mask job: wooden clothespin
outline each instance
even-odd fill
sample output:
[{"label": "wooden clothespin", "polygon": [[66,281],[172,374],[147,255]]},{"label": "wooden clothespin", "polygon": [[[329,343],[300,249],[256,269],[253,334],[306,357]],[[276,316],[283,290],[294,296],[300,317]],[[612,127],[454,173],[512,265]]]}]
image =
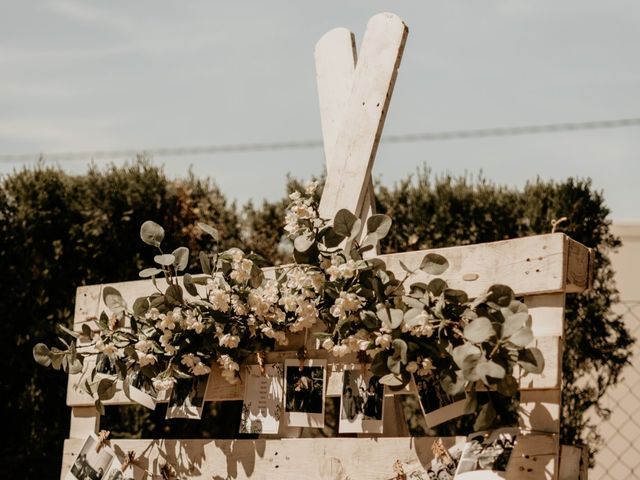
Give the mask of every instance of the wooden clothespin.
[{"label": "wooden clothespin", "polygon": [[260,371],[263,376],[265,375],[265,356],[264,352],[257,352],[257,360]]},{"label": "wooden clothespin", "polygon": [[438,438],[432,445],[432,451],[436,459],[443,460],[443,463],[451,464],[455,462],[446,448],[445,448],[441,438]]},{"label": "wooden clothespin", "polygon": [[97,435],[98,439],[98,443],[96,445],[95,449],[96,453],[99,453],[102,447],[105,445],[108,438],[110,434],[110,431],[106,430],[100,430],[98,434]]},{"label": "wooden clothespin", "polygon": [[136,462],[136,455],[134,451],[128,451],[125,456],[125,457],[121,466],[121,471],[123,472],[131,465],[135,464]]},{"label": "wooden clothespin", "polygon": [[177,477],[177,473],[175,469],[172,465],[168,463],[164,463],[160,468],[160,474],[163,480],[171,480],[171,478],[173,478]]},{"label": "wooden clothespin", "polygon": [[396,476],[395,475],[395,480],[406,480],[407,476],[405,472],[402,464],[398,458],[394,464],[394,469]]},{"label": "wooden clothespin", "polygon": [[307,357],[307,351],[305,346],[302,346],[297,352],[297,357],[299,360],[299,369],[301,372],[304,368],[304,363]]}]

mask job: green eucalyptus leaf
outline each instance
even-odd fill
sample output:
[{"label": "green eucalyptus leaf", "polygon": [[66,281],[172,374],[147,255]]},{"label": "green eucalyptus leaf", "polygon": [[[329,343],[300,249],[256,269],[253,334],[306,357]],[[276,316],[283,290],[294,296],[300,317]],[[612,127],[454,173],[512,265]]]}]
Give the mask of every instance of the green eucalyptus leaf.
[{"label": "green eucalyptus leaf", "polygon": [[432,279],[426,287],[426,290],[436,297],[440,296],[445,290],[448,286],[444,280],[440,278]]},{"label": "green eucalyptus leaf", "polygon": [[533,333],[530,327],[525,326],[513,334],[508,338],[508,342],[518,347],[525,347],[531,343],[534,339]]},{"label": "green eucalyptus leaf", "polygon": [[251,268],[249,284],[252,288],[258,288],[263,282],[265,277],[263,272],[261,268],[260,268],[254,263]]},{"label": "green eucalyptus leaf", "polygon": [[116,315],[121,313],[125,311],[127,306],[125,301],[120,292],[116,289],[110,286],[108,286],[103,288],[103,299],[105,304],[110,311]]},{"label": "green eucalyptus leaf", "polygon": [[440,275],[448,269],[449,265],[447,259],[443,256],[439,254],[433,253],[428,253],[423,259],[420,266],[420,269],[431,275]]},{"label": "green eucalyptus leaf", "polygon": [[529,322],[529,313],[516,313],[509,316],[505,316],[505,320],[502,326],[502,338],[508,338],[526,326]]},{"label": "green eucalyptus leaf", "polygon": [[508,307],[514,299],[515,295],[512,289],[508,286],[499,284],[495,284],[490,287],[488,291],[487,301],[494,303],[501,307]]},{"label": "green eucalyptus leaf", "polygon": [[362,241],[360,246],[360,250],[363,251],[369,250],[376,247],[380,239],[379,235],[375,232],[371,232],[366,235]]},{"label": "green eucalyptus leaf", "polygon": [[387,308],[383,306],[378,308],[377,313],[378,317],[382,322],[389,330],[393,330],[399,327],[403,320],[404,314],[401,309]]},{"label": "green eucalyptus leaf", "polygon": [[196,285],[194,282],[193,277],[189,274],[188,273],[183,276],[183,285],[185,289],[190,295],[194,296],[198,296],[198,293]]},{"label": "green eucalyptus leaf", "polygon": [[322,242],[326,248],[334,248],[340,245],[340,244],[345,238],[344,236],[337,233],[333,227],[329,226],[322,232],[321,236]]},{"label": "green eucalyptus leaf", "polygon": [[457,366],[463,371],[476,365],[482,354],[481,350],[473,344],[468,342],[454,348],[452,352],[452,357]]},{"label": "green eucalyptus leaf", "polygon": [[300,235],[294,239],[294,247],[297,251],[302,252],[306,252],[315,245],[315,236],[312,234],[304,234]]},{"label": "green eucalyptus leaf", "polygon": [[82,336],[86,338],[84,339],[89,339],[92,337],[92,333],[93,333],[90,326],[86,323],[83,323],[81,327],[82,332]]},{"label": "green eucalyptus leaf", "polygon": [[51,353],[49,349],[44,343],[39,343],[34,346],[32,351],[34,359],[37,363],[45,367],[49,367],[52,362],[51,357]]},{"label": "green eucalyptus leaf", "polygon": [[372,330],[378,328],[380,324],[379,320],[375,313],[374,313],[369,310],[361,310],[360,315],[360,319],[364,326]]},{"label": "green eucalyptus leaf", "polygon": [[479,317],[467,324],[464,329],[463,333],[465,338],[471,342],[477,344],[485,342],[490,338],[496,335],[496,333],[490,320],[484,317]]},{"label": "green eucalyptus leaf", "polygon": [[390,352],[386,351],[381,351],[376,354],[373,359],[370,368],[371,372],[375,375],[381,377],[390,373],[390,371],[387,365],[387,359],[390,355]]},{"label": "green eucalyptus leaf", "polygon": [[133,311],[135,315],[139,317],[143,317],[148,311],[150,307],[150,303],[147,297],[141,297],[136,299],[133,305]]},{"label": "green eucalyptus leaf", "polygon": [[333,224],[333,228],[336,233],[346,238],[351,238],[354,228],[359,221],[357,217],[347,209],[341,209],[336,213]]},{"label": "green eucalyptus leaf", "polygon": [[487,430],[491,427],[496,417],[496,411],[491,401],[490,401],[482,407],[474,423],[474,431],[478,431]]},{"label": "green eucalyptus leaf", "polygon": [[139,277],[144,278],[148,278],[162,273],[161,269],[154,267],[150,267],[152,268],[146,268],[140,271],[139,273]]},{"label": "green eucalyptus leaf", "polygon": [[173,251],[172,254],[175,258],[174,262],[173,264],[177,271],[181,271],[185,269],[189,262],[189,249],[186,247],[179,247]]},{"label": "green eucalyptus leaf", "polygon": [[518,364],[527,372],[535,374],[539,374],[543,372],[545,364],[544,358],[542,353],[537,347],[532,347],[524,349],[518,351]]},{"label": "green eucalyptus leaf", "polygon": [[116,392],[116,381],[113,379],[103,378],[98,385],[97,392],[99,399],[103,401],[108,400],[114,397]]},{"label": "green eucalyptus leaf", "polygon": [[70,374],[77,374],[82,372],[83,368],[82,362],[77,358],[73,358],[75,359],[70,359],[68,364],[67,367],[67,372]]},{"label": "green eucalyptus leaf", "polygon": [[205,252],[201,251],[200,253],[199,251],[199,258],[202,270],[206,275],[211,275],[212,273],[212,268],[211,263],[209,257]]},{"label": "green eucalyptus leaf", "polygon": [[169,266],[173,265],[176,261],[175,255],[171,254],[160,254],[162,255],[158,255],[154,256],[154,261],[160,265],[165,266]]},{"label": "green eucalyptus leaf", "polygon": [[164,237],[165,232],[163,228],[155,222],[148,220],[143,223],[140,230],[140,236],[143,242],[147,244],[155,247],[159,247]]},{"label": "green eucalyptus leaf", "polygon": [[101,416],[105,415],[105,409],[103,404],[99,398],[95,400],[94,405],[96,409],[99,413]]},{"label": "green eucalyptus leaf", "polygon": [[467,293],[461,290],[448,288],[444,290],[444,295],[446,300],[453,303],[462,304],[468,302],[468,297]]},{"label": "green eucalyptus leaf", "polygon": [[506,371],[502,366],[492,360],[488,360],[479,362],[475,367],[475,371],[477,378],[481,380],[487,385],[490,383],[488,377],[496,379],[501,379],[505,377]]},{"label": "green eucalyptus leaf", "polygon": [[464,377],[455,372],[454,375],[446,374],[441,375],[440,383],[445,392],[449,395],[454,396],[464,391],[465,381]]},{"label": "green eucalyptus leaf", "polygon": [[518,391],[519,386],[517,380],[511,375],[507,375],[496,384],[497,391],[501,394],[505,396],[511,397],[515,396]]},{"label": "green eucalyptus leaf", "polygon": [[219,242],[219,234],[218,230],[211,226],[207,224],[202,222],[198,222],[197,225],[198,227],[213,238],[215,242]]},{"label": "green eucalyptus leaf", "polygon": [[178,285],[170,285],[165,292],[164,297],[168,304],[174,306],[180,306],[183,302],[183,292],[182,288]]},{"label": "green eucalyptus leaf", "polygon": [[392,220],[389,216],[382,214],[375,214],[367,219],[367,233],[376,233],[380,240],[385,237],[388,233],[392,224]]},{"label": "green eucalyptus leaf", "polygon": [[407,364],[407,354],[408,348],[407,344],[403,339],[397,338],[392,341],[392,346],[394,350],[392,356],[400,360],[402,364]]}]

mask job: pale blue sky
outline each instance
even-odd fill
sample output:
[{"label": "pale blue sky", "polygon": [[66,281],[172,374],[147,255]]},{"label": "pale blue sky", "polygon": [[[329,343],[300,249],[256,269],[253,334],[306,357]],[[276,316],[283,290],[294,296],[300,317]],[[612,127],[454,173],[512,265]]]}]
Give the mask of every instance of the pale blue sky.
[{"label": "pale blue sky", "polygon": [[[0,1],[0,154],[141,148],[319,139],[320,129],[313,61],[313,46],[324,32],[339,25],[353,29],[359,42],[369,16],[382,11],[392,11],[402,17],[411,29],[385,129],[388,134],[640,117],[640,56],[637,52],[640,28],[640,3],[636,1],[393,1],[246,1],[240,2],[133,0],[90,1],[67,0]],[[382,145],[373,172],[387,185],[413,172],[425,162],[436,173],[479,173],[495,182],[520,186],[539,175],[543,178],[592,177],[597,188],[603,189],[614,219],[640,219],[640,127],[618,129],[515,137]],[[226,195],[241,201],[281,197],[287,172],[303,178],[323,171],[322,151],[317,150],[260,152],[157,159],[171,176],[183,175],[191,163],[196,174],[213,177]],[[67,171],[84,172],[87,161],[60,162]],[[0,173],[10,172],[21,164],[2,163]]]}]

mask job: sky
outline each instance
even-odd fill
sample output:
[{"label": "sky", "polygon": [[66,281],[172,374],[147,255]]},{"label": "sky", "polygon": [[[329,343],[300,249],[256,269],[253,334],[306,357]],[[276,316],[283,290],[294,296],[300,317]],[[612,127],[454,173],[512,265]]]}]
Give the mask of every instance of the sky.
[{"label": "sky", "polygon": [[[321,138],[313,53],[315,42],[328,30],[340,26],[353,30],[359,43],[369,17],[383,11],[393,11],[409,25],[408,39],[383,134],[401,134],[640,117],[640,55],[636,54],[640,29],[640,2],[567,0],[561,2],[504,0],[468,1],[421,0],[417,1],[248,1],[236,2],[144,0],[42,0],[18,1],[0,0],[0,158],[4,155],[109,150],[292,141]],[[640,126],[626,128],[536,135],[381,145],[372,174],[388,186],[427,165],[434,174],[479,174],[496,183],[519,187],[534,179],[592,178],[595,189],[602,190],[615,222],[640,220]],[[287,173],[303,179],[323,172],[323,150],[314,149],[153,158],[172,177],[185,176],[190,167],[196,175],[213,179],[228,198],[241,202],[282,198]],[[70,173],[86,172],[90,159],[52,162]],[[0,175],[30,164],[6,160],[0,163]]]}]

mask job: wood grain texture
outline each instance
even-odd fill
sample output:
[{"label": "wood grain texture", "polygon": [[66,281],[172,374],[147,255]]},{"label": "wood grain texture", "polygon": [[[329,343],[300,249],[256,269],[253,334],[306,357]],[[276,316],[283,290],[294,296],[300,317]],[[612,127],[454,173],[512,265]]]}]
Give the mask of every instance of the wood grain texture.
[{"label": "wood grain texture", "polygon": [[[168,462],[176,468],[179,477],[193,480],[216,479],[265,479],[294,480],[327,479],[390,480],[395,478],[394,463],[400,461],[405,472],[424,469],[433,459],[432,446],[437,437],[404,437],[400,438],[321,438],[265,440],[219,440],[209,439],[187,440],[112,440],[111,444],[120,458],[128,451],[134,451],[139,459],[137,465],[158,476],[161,464]],[[557,437],[553,435],[519,435],[505,478],[512,480],[553,480],[557,474]],[[70,468],[82,445],[83,439],[65,440],[63,459],[62,478]],[[464,437],[448,437],[442,439],[446,449],[464,442]],[[410,478],[428,480],[424,473]]]},{"label": "wood grain texture", "polygon": [[560,452],[560,463],[558,480],[587,480],[581,476],[581,467],[583,448],[565,445],[562,445]]},{"label": "wood grain texture", "polygon": [[539,390],[524,390],[520,392],[519,419],[521,428],[536,432],[559,433],[560,427],[560,418],[561,392],[558,387],[557,389]]},{"label": "wood grain texture", "polygon": [[335,213],[342,208],[346,208],[353,212],[361,212],[367,192],[365,187],[370,178],[371,171],[402,55],[408,31],[403,21],[394,14],[382,13],[370,18],[363,39],[353,79],[352,89],[342,119],[342,124],[349,127],[339,129],[333,154],[337,161],[335,170],[328,173],[319,209],[322,218],[332,218]]},{"label": "wood grain texture", "polygon": [[[449,268],[442,276],[452,288],[464,289],[472,298],[482,294],[493,284],[503,283],[512,287],[517,295],[524,296],[564,292],[566,288],[564,281],[567,264],[576,271],[578,267],[564,261],[568,256],[567,237],[561,233],[556,233],[481,244],[382,255],[378,257],[386,262],[388,268],[399,278],[403,278],[406,272],[400,265],[400,261],[416,272],[407,279],[408,285],[414,282],[429,282],[433,277],[419,270],[420,263],[427,253],[437,253],[446,257],[450,264]],[[79,329],[82,324],[106,309],[101,293],[105,285],[80,286],[77,291],[74,328]],[[130,308],[137,297],[151,295],[155,290],[149,279],[107,284],[120,291]],[[551,310],[560,306],[547,298],[546,304]],[[162,279],[157,282],[161,289],[166,289],[166,282]],[[265,276],[273,276],[273,268],[269,268],[265,270]],[[548,333],[561,334],[558,330]],[[476,278],[472,282],[465,278]],[[573,246],[587,250],[583,246]]]},{"label": "wood grain texture", "polygon": [[70,428],[69,438],[78,439],[85,439],[90,432],[98,433],[100,417],[99,413],[93,405],[89,406],[74,407],[71,409]]}]

